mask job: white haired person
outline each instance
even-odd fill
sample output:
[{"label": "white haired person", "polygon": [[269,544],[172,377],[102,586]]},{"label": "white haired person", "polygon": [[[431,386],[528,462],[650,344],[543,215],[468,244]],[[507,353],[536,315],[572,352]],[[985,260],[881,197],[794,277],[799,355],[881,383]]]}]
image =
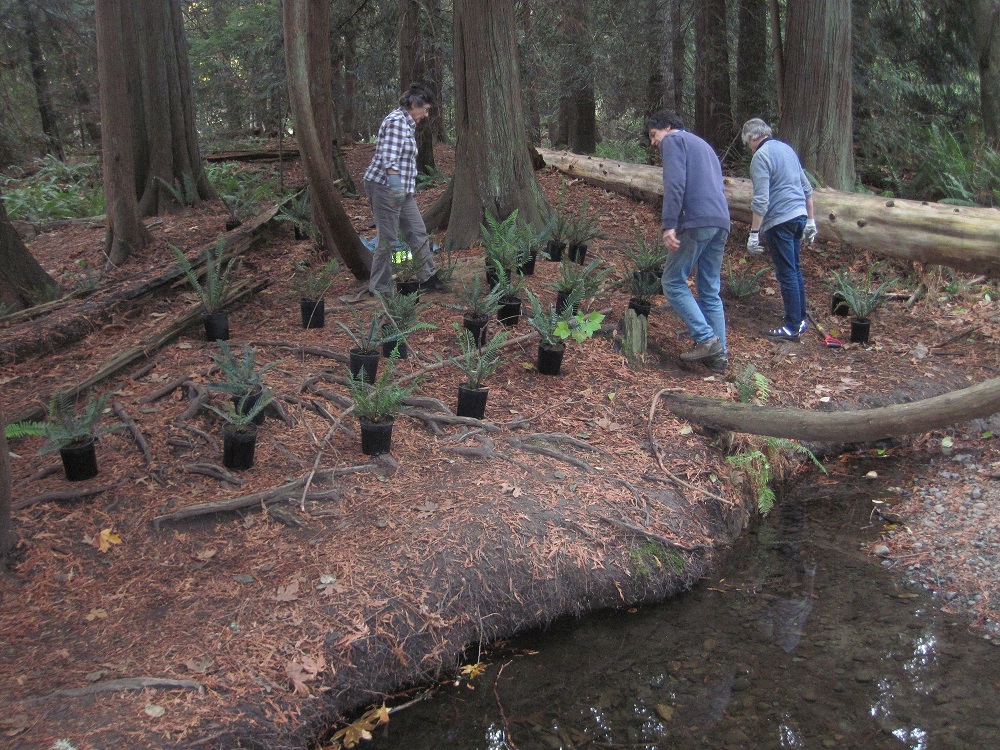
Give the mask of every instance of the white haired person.
[{"label": "white haired person", "polygon": [[762,119],[752,118],[742,126],[742,141],[753,153],[750,169],[753,186],[751,229],[747,245],[748,252],[761,255],[765,247],[769,250],[781,292],[784,309],[783,325],[765,332],[765,336],[774,340],[798,342],[807,325],[807,316],[805,286],[800,261],[802,240],[812,244],[817,234],[811,185],[794,150],[788,144],[774,139],[771,127]]},{"label": "white haired person", "polygon": [[426,119],[433,104],[433,96],[426,87],[414,83],[400,99],[400,106],[384,117],[379,129],[375,154],[364,175],[365,191],[370,202],[377,230],[378,243],[375,249],[368,292],[388,294],[394,289],[391,255],[397,251],[398,237],[402,234],[418,267],[416,276],[421,289],[434,290],[443,288],[436,271],[431,244],[415,198],[418,148],[415,133],[418,123]]}]

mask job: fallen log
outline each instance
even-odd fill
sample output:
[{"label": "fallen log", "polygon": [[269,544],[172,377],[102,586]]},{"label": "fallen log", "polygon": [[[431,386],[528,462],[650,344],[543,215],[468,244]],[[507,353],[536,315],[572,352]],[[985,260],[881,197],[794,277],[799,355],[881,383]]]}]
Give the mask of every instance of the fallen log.
[{"label": "fallen log", "polygon": [[[92,331],[109,320],[118,307],[184,278],[184,271],[172,256],[153,268],[152,273],[142,278],[135,278],[95,290],[81,300],[74,293],[62,299],[6,317],[7,327],[0,331],[0,362],[12,364],[33,356],[57,351],[85,337]],[[227,236],[223,262],[243,254],[263,238],[263,228],[273,219],[279,208],[275,207],[261,215],[245,231]],[[190,262],[197,273],[204,263],[204,252]],[[57,311],[65,314],[41,322],[37,319],[44,315],[50,316]]]},{"label": "fallen log", "polygon": [[[1000,210],[989,208],[971,207],[879,197],[821,188],[814,192],[815,211],[818,222],[820,240],[834,240],[881,254],[916,262],[938,264],[995,278],[1000,277]],[[633,164],[545,149],[539,149],[547,164],[590,183],[656,205],[662,198],[662,173],[659,167]],[[724,187],[733,220],[749,223],[752,186],[749,179],[726,177]]]},{"label": "fallen log", "polygon": [[814,442],[855,443],[926,432],[977,418],[986,418],[1000,411],[1000,377],[967,388],[913,402],[869,409],[821,412],[795,408],[758,406],[666,392],[659,397],[663,405],[675,415],[704,426],[729,431]]}]

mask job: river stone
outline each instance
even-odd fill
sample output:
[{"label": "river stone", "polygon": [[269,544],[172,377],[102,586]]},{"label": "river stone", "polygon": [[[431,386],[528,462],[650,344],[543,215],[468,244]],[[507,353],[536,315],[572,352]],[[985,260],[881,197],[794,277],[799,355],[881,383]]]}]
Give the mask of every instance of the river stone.
[{"label": "river stone", "polygon": [[817,695],[813,687],[806,687],[802,692],[801,698],[808,702],[815,702],[817,699]]},{"label": "river stone", "polygon": [[889,547],[885,545],[878,545],[873,551],[876,556],[883,558],[887,557],[892,553]]}]

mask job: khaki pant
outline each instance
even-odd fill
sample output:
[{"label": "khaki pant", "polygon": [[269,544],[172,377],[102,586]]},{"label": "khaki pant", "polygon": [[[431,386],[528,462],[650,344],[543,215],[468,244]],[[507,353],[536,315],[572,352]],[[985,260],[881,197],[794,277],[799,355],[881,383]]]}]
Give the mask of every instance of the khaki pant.
[{"label": "khaki pant", "polygon": [[371,205],[378,235],[378,242],[373,259],[369,287],[370,292],[390,293],[395,287],[392,277],[393,272],[390,257],[401,233],[418,265],[417,280],[424,282],[436,272],[430,241],[418,207],[413,195],[407,194],[401,205],[395,205],[388,186],[366,180],[363,185]]}]

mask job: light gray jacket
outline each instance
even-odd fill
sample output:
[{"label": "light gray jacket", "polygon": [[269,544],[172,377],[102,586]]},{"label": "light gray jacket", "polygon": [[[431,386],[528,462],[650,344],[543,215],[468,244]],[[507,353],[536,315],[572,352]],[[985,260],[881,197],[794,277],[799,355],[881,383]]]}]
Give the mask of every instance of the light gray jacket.
[{"label": "light gray jacket", "polygon": [[763,217],[761,232],[790,220],[807,215],[806,198],[812,194],[813,190],[796,154],[788,144],[769,137],[762,142],[753,155],[750,169],[753,186],[752,211]]}]

